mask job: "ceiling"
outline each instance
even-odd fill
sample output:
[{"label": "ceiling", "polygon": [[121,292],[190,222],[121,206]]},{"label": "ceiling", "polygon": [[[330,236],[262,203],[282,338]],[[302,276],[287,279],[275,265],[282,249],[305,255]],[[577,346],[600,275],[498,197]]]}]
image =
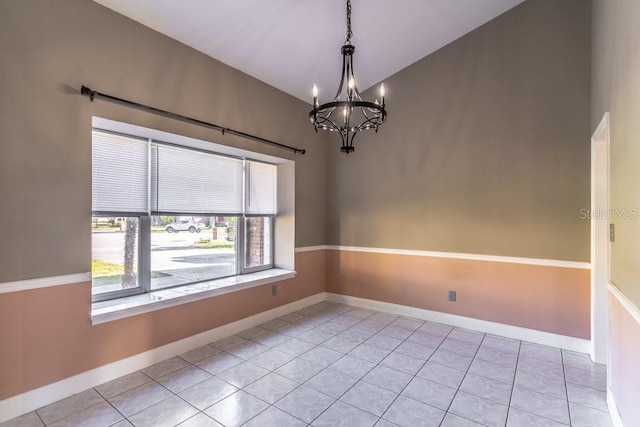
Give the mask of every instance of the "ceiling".
[{"label": "ceiling", "polygon": [[[341,59],[340,49],[346,37],[346,0],[94,0],[105,6],[298,98],[311,103],[311,88],[314,83],[318,86],[320,102],[325,102],[334,96],[340,79]],[[352,42],[356,49],[354,56],[354,67],[358,88],[363,91],[435,51],[519,4],[525,0],[352,0]],[[388,93],[394,89],[387,86]]]}]

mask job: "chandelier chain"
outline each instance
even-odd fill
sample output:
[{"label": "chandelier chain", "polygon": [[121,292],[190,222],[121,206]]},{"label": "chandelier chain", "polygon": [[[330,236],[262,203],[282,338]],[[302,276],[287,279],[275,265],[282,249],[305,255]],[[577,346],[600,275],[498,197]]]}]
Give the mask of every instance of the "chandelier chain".
[{"label": "chandelier chain", "polygon": [[352,35],[351,22],[351,0],[347,0],[347,37],[345,45],[346,44],[350,44]]}]

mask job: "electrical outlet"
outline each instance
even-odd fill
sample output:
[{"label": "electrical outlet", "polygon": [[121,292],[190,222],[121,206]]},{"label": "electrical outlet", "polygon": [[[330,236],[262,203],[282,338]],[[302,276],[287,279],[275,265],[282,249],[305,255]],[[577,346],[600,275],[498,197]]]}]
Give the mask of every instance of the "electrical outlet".
[{"label": "electrical outlet", "polygon": [[452,290],[450,290],[449,293],[449,301],[454,302],[456,301],[456,291]]},{"label": "electrical outlet", "polygon": [[610,242],[614,243],[615,241],[615,225],[614,223],[610,223],[609,225],[610,231]]},{"label": "electrical outlet", "polygon": [[272,285],[272,289],[271,292],[272,296],[276,296],[277,294],[277,285]]}]

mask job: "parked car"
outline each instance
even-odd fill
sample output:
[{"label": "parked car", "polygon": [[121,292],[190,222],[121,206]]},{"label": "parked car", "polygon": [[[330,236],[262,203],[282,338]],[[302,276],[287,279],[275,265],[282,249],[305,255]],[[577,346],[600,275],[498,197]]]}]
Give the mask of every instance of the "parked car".
[{"label": "parked car", "polygon": [[182,231],[188,231],[192,233],[201,231],[201,226],[193,221],[187,220],[181,220],[170,224],[166,226],[165,230],[170,233]]}]

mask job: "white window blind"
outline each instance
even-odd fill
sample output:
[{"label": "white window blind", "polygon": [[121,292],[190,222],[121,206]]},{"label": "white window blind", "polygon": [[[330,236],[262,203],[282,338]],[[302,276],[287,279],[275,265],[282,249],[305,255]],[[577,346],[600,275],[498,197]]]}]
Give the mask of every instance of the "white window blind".
[{"label": "white window blind", "polygon": [[250,214],[256,214],[275,215],[277,212],[277,167],[273,165],[252,161],[247,161],[246,164],[247,171],[246,176],[246,198],[245,213]]},{"label": "white window blind", "polygon": [[143,139],[94,130],[92,136],[92,211],[97,212],[113,212],[149,214],[164,213],[214,215],[273,215],[277,214],[277,166],[246,160],[244,173],[242,160],[190,149],[152,142]]},{"label": "white window blind", "polygon": [[154,146],[152,188],[152,210],[156,212],[173,213],[236,215],[242,213],[242,191],[243,173],[241,160],[211,154],[192,150],[163,145]]},{"label": "white window blind", "polygon": [[92,211],[113,212],[149,213],[149,141],[93,130],[92,135]]}]

